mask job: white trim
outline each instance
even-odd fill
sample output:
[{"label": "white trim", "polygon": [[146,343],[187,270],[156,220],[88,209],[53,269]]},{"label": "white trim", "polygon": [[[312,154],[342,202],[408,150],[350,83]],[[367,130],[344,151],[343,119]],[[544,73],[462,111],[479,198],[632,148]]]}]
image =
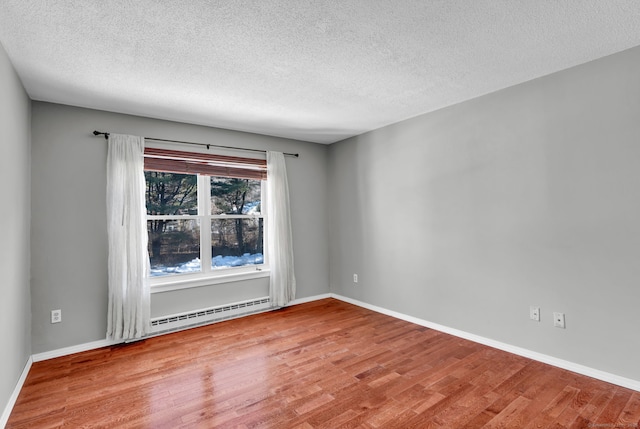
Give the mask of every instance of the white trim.
[{"label": "white trim", "polygon": [[122,341],[117,341],[105,339],[104,340],[100,340],[59,349],[32,355],[33,362],[37,362],[82,352],[110,346],[122,343]]},{"label": "white trim", "polygon": [[347,297],[331,293],[331,297],[355,305],[383,314],[433,329],[458,337],[524,357],[600,380],[637,391],[640,391],[640,381],[624,377],[565,360],[501,342],[435,323],[366,303]]},{"label": "white trim", "polygon": [[8,421],[14,406],[32,365],[33,361],[32,357],[30,356],[27,361],[19,379],[15,387],[13,392],[8,401],[0,418],[0,428],[4,428]]},{"label": "white trim", "polygon": [[151,294],[198,287],[202,287],[219,284],[256,279],[260,278],[269,277],[271,270],[263,265],[249,267],[244,271],[234,271],[227,274],[220,274],[215,276],[203,277],[201,276],[178,279],[174,277],[170,280],[163,282],[151,280],[150,292]]},{"label": "white trim", "polygon": [[293,300],[286,304],[286,307],[292,306],[314,301],[329,298],[333,298],[337,297],[335,295],[330,293],[326,293],[326,294],[317,295]]}]

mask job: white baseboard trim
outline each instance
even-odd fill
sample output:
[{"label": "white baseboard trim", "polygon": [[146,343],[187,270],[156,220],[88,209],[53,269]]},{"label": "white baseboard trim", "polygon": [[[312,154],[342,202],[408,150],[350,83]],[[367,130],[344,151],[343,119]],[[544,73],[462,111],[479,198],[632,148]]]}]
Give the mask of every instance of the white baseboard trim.
[{"label": "white baseboard trim", "polygon": [[293,300],[289,302],[286,306],[290,306],[297,305],[318,300],[335,297],[334,294],[328,293],[324,294],[322,294]]},{"label": "white baseboard trim", "polygon": [[109,346],[121,343],[123,341],[117,341],[105,339],[77,345],[49,351],[32,355],[33,362],[38,362],[59,357],[70,355],[76,353],[82,352]]},{"label": "white baseboard trim", "polygon": [[[286,306],[292,306],[328,298],[334,298],[351,304],[406,321],[478,343],[564,369],[600,380],[640,392],[640,381],[624,377],[533,351],[449,327],[411,316],[334,293],[327,293],[293,300]],[[27,364],[14,393],[2,416],[0,423],[5,422],[9,415],[32,363],[117,344],[121,342],[106,339],[32,355]]]},{"label": "white baseboard trim", "polygon": [[[328,298],[333,298],[389,316],[452,335],[461,338],[531,359],[570,371],[640,392],[640,381],[628,378],[540,353],[453,328],[401,313],[344,296],[333,293],[327,293],[296,299],[287,304],[287,307]],[[106,339],[36,354],[32,355],[19,384],[20,388],[32,363],[36,362],[118,344],[119,342]],[[8,408],[10,413],[13,403]],[[16,392],[21,391],[18,387]]]},{"label": "white baseboard trim", "polygon": [[8,402],[5,407],[1,417],[0,418],[0,428],[4,428],[8,421],[11,413],[26,379],[32,365],[33,361],[32,357],[29,357],[22,372],[20,377]]},{"label": "white baseboard trim", "polygon": [[[402,320],[433,329],[458,337],[534,360],[613,384],[640,392],[640,381],[620,376],[526,349],[473,334],[421,319],[334,293],[329,293],[297,299],[286,305],[291,306],[328,298],[333,298],[364,308]],[[10,415],[30,369],[33,363],[45,360],[114,345],[120,342],[105,339],[32,355],[28,360],[15,388],[0,418],[0,428],[4,427],[8,421]]]},{"label": "white baseboard trim", "polygon": [[332,293],[330,297],[361,307],[422,326],[485,345],[547,364],[600,380],[637,391],[640,391],[640,381],[627,378],[589,367],[540,353],[459,330],[383,308],[363,302],[347,297]]}]

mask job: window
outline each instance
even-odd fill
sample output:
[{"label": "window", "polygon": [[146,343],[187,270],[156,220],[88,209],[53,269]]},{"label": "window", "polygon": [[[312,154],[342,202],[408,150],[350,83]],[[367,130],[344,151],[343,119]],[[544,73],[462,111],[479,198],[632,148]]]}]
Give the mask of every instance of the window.
[{"label": "window", "polygon": [[260,268],[264,265],[264,219],[262,211],[263,179],[267,177],[265,161],[258,160],[239,158],[151,149],[147,148],[145,152],[145,168],[148,244],[152,277],[166,280],[175,279],[198,279]]}]

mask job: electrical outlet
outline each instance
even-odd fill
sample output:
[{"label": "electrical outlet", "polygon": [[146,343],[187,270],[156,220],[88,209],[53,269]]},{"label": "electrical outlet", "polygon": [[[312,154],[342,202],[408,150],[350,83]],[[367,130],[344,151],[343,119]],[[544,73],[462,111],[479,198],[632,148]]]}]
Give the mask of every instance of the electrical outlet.
[{"label": "electrical outlet", "polygon": [[567,327],[565,325],[565,314],[563,313],[558,312],[554,312],[554,326],[557,327],[565,329],[563,328]]},{"label": "electrical outlet", "polygon": [[353,277],[353,281],[354,283],[358,283],[358,274],[355,274],[354,272]]},{"label": "electrical outlet", "polygon": [[58,309],[56,310],[52,310],[51,313],[51,322],[52,324],[56,323],[60,323],[62,321],[61,310],[62,309]]},{"label": "electrical outlet", "polygon": [[530,319],[536,321],[540,322],[540,307],[532,306],[530,306]]}]

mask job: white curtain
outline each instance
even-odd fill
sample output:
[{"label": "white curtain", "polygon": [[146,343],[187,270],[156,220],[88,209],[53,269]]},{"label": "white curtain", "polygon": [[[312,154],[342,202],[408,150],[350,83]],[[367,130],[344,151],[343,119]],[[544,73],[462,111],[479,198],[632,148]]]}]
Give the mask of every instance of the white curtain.
[{"label": "white curtain", "polygon": [[279,152],[267,151],[266,212],[268,241],[268,260],[270,268],[270,298],[272,306],[282,307],[295,298],[296,284],[295,276],[289,201],[289,192],[284,155]]},{"label": "white curtain", "polygon": [[147,251],[147,240],[145,194],[145,182],[143,165],[144,159],[144,138],[126,135],[110,134],[108,141],[107,180],[107,213],[109,250],[108,259],[109,296],[107,337],[116,340],[139,338],[148,332],[150,322],[149,259]]}]

